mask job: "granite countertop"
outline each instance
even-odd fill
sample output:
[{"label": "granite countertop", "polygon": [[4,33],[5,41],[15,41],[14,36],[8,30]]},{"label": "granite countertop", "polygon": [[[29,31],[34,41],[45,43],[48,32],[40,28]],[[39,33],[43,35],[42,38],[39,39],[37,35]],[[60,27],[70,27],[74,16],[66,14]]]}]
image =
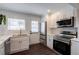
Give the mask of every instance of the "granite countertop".
[{"label": "granite countertop", "polygon": [[20,37],[24,36],[29,37],[29,35],[27,35],[23,34],[25,35],[20,35],[16,36],[15,34],[15,36],[11,35],[0,35],[0,45],[10,38],[15,37]]},{"label": "granite countertop", "polygon": [[0,35],[0,45],[5,42],[5,41],[11,37],[13,36],[11,35]]},{"label": "granite countertop", "polygon": [[11,37],[25,37],[23,36],[28,37],[29,37],[29,34],[23,34],[19,35],[14,35]]}]

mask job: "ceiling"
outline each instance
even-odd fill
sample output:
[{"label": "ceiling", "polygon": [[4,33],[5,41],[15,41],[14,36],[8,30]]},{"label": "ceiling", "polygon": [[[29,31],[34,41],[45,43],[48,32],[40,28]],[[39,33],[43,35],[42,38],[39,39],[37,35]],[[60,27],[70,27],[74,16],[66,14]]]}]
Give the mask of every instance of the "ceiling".
[{"label": "ceiling", "polygon": [[71,3],[69,4],[78,9],[79,9],[79,3]]},{"label": "ceiling", "polygon": [[[0,3],[0,9],[3,9],[13,11],[25,13],[35,14],[39,15],[43,15],[47,13],[49,8],[51,11],[52,9],[52,13],[56,12],[57,10],[61,9],[67,5],[70,5],[66,3]],[[78,4],[78,6],[77,6],[75,7],[77,7],[79,8],[79,4]],[[74,4],[69,4],[73,6]],[[75,4],[76,5],[77,5],[77,4]]]}]

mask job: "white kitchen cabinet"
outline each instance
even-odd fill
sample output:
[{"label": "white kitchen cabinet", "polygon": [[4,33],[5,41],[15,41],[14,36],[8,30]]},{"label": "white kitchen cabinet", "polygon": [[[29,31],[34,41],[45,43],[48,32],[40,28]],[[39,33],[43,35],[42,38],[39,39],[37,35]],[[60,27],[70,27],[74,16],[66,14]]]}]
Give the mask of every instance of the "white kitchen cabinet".
[{"label": "white kitchen cabinet", "polygon": [[47,47],[50,47],[48,48],[53,49],[53,36],[49,35],[47,35]]},{"label": "white kitchen cabinet", "polygon": [[58,24],[57,26],[57,21],[60,21],[61,17],[58,17],[61,15],[58,13],[56,14],[52,14],[48,16],[47,21],[49,27],[52,28],[57,28]]},{"label": "white kitchen cabinet", "polygon": [[29,37],[25,36],[27,37],[22,36],[22,38],[20,35],[19,37],[15,37],[11,38],[11,48],[9,49],[11,49],[10,53],[15,53],[21,51],[30,49],[29,48]]},{"label": "white kitchen cabinet", "polygon": [[47,20],[47,24],[48,28],[57,28],[56,20],[51,18],[51,15]]},{"label": "white kitchen cabinet", "polygon": [[20,39],[16,38],[12,38],[11,41],[11,49],[10,47],[12,53],[13,52],[20,50]]},{"label": "white kitchen cabinet", "polygon": [[28,50],[29,48],[29,38],[28,37],[24,37],[23,41],[22,39],[21,42],[21,47],[20,47],[23,51],[23,49],[26,50],[24,49]]},{"label": "white kitchen cabinet", "polygon": [[40,34],[41,33],[36,32],[38,33],[31,33],[30,36],[30,45],[35,44],[41,43],[40,42],[40,38],[39,40],[40,36],[39,38]]},{"label": "white kitchen cabinet", "polygon": [[72,40],[71,43],[71,55],[79,55],[79,41],[76,41]]},{"label": "white kitchen cabinet", "polygon": [[57,22],[56,24],[57,21],[58,20],[53,18],[53,20],[51,16],[50,23],[50,28],[57,28]]},{"label": "white kitchen cabinet", "polygon": [[0,46],[0,55],[4,55],[5,53],[4,48],[4,44],[3,42]]}]

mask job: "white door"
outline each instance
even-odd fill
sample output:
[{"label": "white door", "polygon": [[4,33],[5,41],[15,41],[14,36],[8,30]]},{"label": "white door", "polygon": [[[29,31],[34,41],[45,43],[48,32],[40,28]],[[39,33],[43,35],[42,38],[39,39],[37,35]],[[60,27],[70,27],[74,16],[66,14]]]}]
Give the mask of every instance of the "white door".
[{"label": "white door", "polygon": [[40,36],[39,33],[39,22],[34,20],[32,21],[31,22],[31,27],[30,40],[30,44],[36,44],[40,42],[39,37]]}]

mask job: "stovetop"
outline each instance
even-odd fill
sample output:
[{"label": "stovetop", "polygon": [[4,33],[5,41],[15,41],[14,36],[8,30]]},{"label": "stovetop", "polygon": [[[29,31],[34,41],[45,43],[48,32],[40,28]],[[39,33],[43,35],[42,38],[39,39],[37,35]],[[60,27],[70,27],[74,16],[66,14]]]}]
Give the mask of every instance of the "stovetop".
[{"label": "stovetop", "polygon": [[73,37],[69,36],[61,35],[56,35],[54,38],[54,40],[60,41],[65,43],[69,44],[72,38],[75,38],[72,36]]},{"label": "stovetop", "polygon": [[60,36],[61,38],[70,39],[74,38],[75,37],[65,36]]}]

